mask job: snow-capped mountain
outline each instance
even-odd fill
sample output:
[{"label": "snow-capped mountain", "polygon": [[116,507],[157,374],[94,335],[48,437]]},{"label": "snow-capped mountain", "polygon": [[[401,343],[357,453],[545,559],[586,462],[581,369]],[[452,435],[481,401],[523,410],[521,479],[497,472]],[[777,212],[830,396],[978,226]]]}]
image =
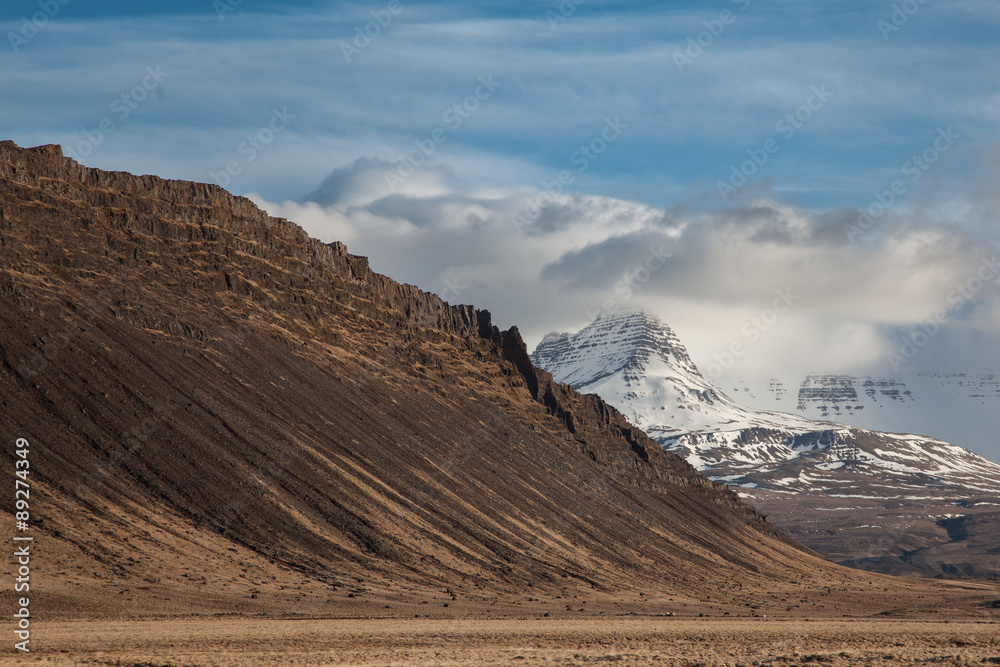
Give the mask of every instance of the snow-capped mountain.
[{"label": "snow-capped mountain", "polygon": [[719,391],[698,371],[681,342],[667,325],[648,313],[640,310],[600,317],[576,334],[548,334],[531,354],[534,364],[550,372],[559,381],[573,385],[577,389],[602,396],[652,437],[663,442],[688,433],[736,431],[753,427],[815,429],[813,421],[788,414],[756,412],[741,406]]},{"label": "snow-capped mountain", "polygon": [[753,409],[791,412],[813,419],[830,419],[859,427],[884,431],[905,431],[921,433],[980,452],[993,450],[1000,431],[1000,374],[991,372],[974,373],[923,373],[897,377],[852,376],[841,374],[812,373],[804,378],[770,379],[753,383],[740,378],[725,377],[715,381],[717,386]]},{"label": "snow-capped mountain", "polygon": [[[670,327],[643,310],[601,317],[575,334],[548,334],[531,355],[535,364],[552,373],[555,379],[603,397],[664,446],[680,454],[709,477],[736,486],[787,491],[841,488],[849,479],[851,487],[869,484],[871,475],[881,475],[896,488],[950,487],[987,491],[1000,490],[1000,466],[969,451],[933,438],[871,431],[783,412],[757,411],[736,402],[703,377]],[[842,384],[815,381],[827,398],[842,399],[849,393]],[[794,476],[786,474],[791,466],[798,470]],[[803,391],[799,397],[816,397]]]},{"label": "snow-capped mountain", "polygon": [[[835,524],[865,503],[881,503],[876,517],[854,531],[854,536],[886,531],[885,525],[914,518],[901,509],[919,500],[928,510],[916,518],[944,533],[934,522],[968,514],[970,507],[977,513],[1000,510],[1000,466],[970,451],[934,438],[900,433],[889,433],[813,419],[787,412],[754,410],[734,400],[702,376],[671,328],[654,316],[641,310],[602,316],[577,333],[550,333],[532,353],[532,362],[581,391],[600,395],[666,448],[681,455],[711,479],[738,488],[741,495],[770,512],[772,519],[796,538],[809,544],[807,523]],[[796,397],[807,402],[819,398],[829,404],[855,400],[845,384],[814,377]],[[845,561],[871,557],[863,547],[827,554]],[[892,401],[894,386],[861,383],[863,392],[874,387],[877,397]],[[833,499],[854,499],[844,507],[828,507]],[[790,519],[793,510],[803,523]],[[956,503],[966,509],[955,514]]]}]

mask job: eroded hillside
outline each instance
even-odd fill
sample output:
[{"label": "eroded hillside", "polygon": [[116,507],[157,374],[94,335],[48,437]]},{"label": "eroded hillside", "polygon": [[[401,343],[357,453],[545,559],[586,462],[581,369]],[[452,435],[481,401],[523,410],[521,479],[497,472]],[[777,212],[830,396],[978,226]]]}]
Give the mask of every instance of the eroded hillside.
[{"label": "eroded hillside", "polygon": [[38,536],[37,602],[53,614],[120,617],[192,613],[246,613],[323,615],[519,613],[526,603],[539,613],[581,613],[583,592],[601,613],[618,611],[752,613],[810,608],[814,613],[985,609],[985,590],[930,582],[904,583],[831,565],[782,536],[757,512],[652,441],[596,396],[582,396],[532,366],[516,329],[500,332],[486,312],[444,303],[437,297],[371,272],[365,259],[307,237],[302,229],[214,186],[86,169],[49,146],[26,150],[0,142],[0,389],[5,443],[24,436],[32,443],[33,508]]}]

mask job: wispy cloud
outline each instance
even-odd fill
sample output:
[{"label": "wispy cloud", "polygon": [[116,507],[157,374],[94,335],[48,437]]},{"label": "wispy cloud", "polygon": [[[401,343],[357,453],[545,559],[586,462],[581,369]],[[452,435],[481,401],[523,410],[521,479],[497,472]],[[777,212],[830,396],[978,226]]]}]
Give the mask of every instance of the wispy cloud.
[{"label": "wispy cloud", "polygon": [[[578,180],[577,190],[623,196],[641,192],[646,203],[661,204],[710,187],[744,151],[774,133],[774,121],[798,106],[813,84],[827,84],[837,97],[754,181],[775,183],[804,205],[835,206],[863,197],[881,172],[910,150],[913,136],[944,123],[960,126],[970,137],[995,131],[998,93],[987,85],[999,43],[985,27],[996,13],[983,3],[949,3],[955,11],[929,4],[887,45],[874,25],[885,8],[863,3],[838,3],[837,10],[798,3],[750,5],[686,74],[677,73],[671,54],[719,12],[691,2],[651,8],[644,3],[586,3],[553,32],[541,5],[475,6],[443,2],[402,5],[392,23],[352,63],[345,62],[339,46],[373,10],[367,3],[301,3],[293,10],[244,2],[221,22],[209,3],[182,3],[152,19],[131,7],[99,12],[70,4],[23,53],[0,52],[0,84],[11,93],[0,100],[0,112],[18,141],[56,140],[70,147],[148,65],[161,65],[173,74],[161,97],[86,160],[100,166],[200,177],[277,103],[298,110],[300,122],[268,156],[268,168],[250,171],[231,186],[236,192],[259,191],[276,198],[298,197],[303,181],[317,183],[335,166],[368,154],[394,159],[410,150],[414,140],[440,123],[443,111],[465,96],[478,77],[493,72],[506,86],[449,144],[438,159],[460,161],[509,183],[559,169],[577,144],[590,136],[593,124],[609,114],[627,118],[634,128],[614,153]],[[502,174],[482,166],[498,162],[508,167]],[[18,26],[16,8],[3,30]]]}]

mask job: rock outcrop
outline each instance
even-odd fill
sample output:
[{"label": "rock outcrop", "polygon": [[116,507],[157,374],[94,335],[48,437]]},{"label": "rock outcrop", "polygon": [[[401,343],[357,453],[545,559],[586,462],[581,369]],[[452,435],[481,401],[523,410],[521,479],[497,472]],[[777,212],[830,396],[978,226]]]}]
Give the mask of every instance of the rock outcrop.
[{"label": "rock outcrop", "polygon": [[841,608],[912,597],[921,591],[836,567],[788,540],[739,498],[659,447],[597,396],[580,394],[533,367],[516,329],[500,330],[486,311],[447,304],[437,297],[373,272],[364,258],[309,238],[296,224],[271,216],[216,186],[87,169],[63,157],[57,146],[24,150],[4,141],[0,145],[0,398],[4,441],[30,440],[33,525],[41,557],[33,597],[52,614],[113,617],[199,613],[390,615],[431,599],[515,612],[527,595],[554,601],[587,592],[615,605],[641,591],[655,594],[658,611],[693,603],[719,608],[782,606],[790,588],[837,581]]}]

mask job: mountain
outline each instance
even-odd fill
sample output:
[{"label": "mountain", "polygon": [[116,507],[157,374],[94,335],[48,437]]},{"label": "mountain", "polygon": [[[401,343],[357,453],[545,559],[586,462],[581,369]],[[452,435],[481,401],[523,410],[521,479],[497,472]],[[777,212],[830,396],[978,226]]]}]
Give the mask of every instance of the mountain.
[{"label": "mountain", "polygon": [[668,326],[642,309],[600,317],[576,334],[548,334],[538,345],[531,356],[534,363],[578,390],[598,394],[620,409],[632,422],[659,441],[700,433],[740,432],[746,429],[757,428],[814,430],[814,422],[788,414],[756,412],[740,405],[718,390],[699,372],[682,344]]},{"label": "mountain", "polygon": [[[1000,545],[1000,466],[960,447],[930,437],[874,431],[782,412],[753,410],[733,400],[701,375],[671,328],[642,310],[602,316],[575,334],[548,334],[532,353],[533,362],[580,391],[598,394],[670,451],[676,452],[711,479],[739,489],[740,495],[767,513],[778,527],[811,548],[841,563],[896,573],[1000,575],[1000,565],[995,556]],[[821,394],[826,402],[852,400],[842,383],[818,380],[798,395],[808,401]],[[948,530],[957,519],[978,527],[975,547],[963,531]]]},{"label": "mountain", "polygon": [[[597,396],[581,394],[533,366],[515,327],[500,331],[486,311],[455,305],[376,273],[339,243],[324,245],[287,220],[273,217],[217,186],[89,169],[63,157],[57,145],[26,149],[0,141],[0,429],[8,447],[21,438],[29,442],[30,513],[32,607],[52,617],[128,619],[185,615],[408,617],[569,616],[638,613],[693,615],[788,613],[834,616],[898,613],[938,615],[948,609],[986,615],[995,593],[981,586],[897,581],[836,566],[790,540],[728,488],[713,483],[658,445]],[[3,509],[15,511],[13,493],[3,495]],[[12,581],[14,564],[7,558],[4,573]]]},{"label": "mountain", "polygon": [[852,376],[844,374],[812,373],[803,378],[780,379],[774,378],[758,383],[750,383],[739,378],[724,377],[716,381],[720,387],[755,409],[785,411],[816,419],[832,419],[855,426],[876,430],[917,432],[979,451],[996,442],[997,432],[1000,427],[1000,375],[986,371],[977,373],[920,373],[890,377],[882,376]]}]

